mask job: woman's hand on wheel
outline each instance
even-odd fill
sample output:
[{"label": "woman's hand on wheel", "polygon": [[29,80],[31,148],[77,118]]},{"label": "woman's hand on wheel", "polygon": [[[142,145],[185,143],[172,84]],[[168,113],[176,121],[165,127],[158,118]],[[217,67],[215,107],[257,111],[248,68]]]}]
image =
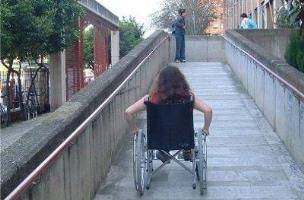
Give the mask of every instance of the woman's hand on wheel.
[{"label": "woman's hand on wheel", "polygon": [[203,135],[204,133],[207,137],[209,134],[209,130],[204,128],[202,129]]},{"label": "woman's hand on wheel", "polygon": [[139,129],[137,127],[132,130],[133,135],[137,135],[139,131]]}]

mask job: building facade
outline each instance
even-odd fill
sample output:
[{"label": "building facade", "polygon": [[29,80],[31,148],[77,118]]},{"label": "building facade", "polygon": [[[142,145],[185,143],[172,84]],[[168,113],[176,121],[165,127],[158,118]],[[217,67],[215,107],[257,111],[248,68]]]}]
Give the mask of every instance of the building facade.
[{"label": "building facade", "polygon": [[285,1],[283,0],[224,0],[224,29],[235,29],[239,28],[241,21],[240,14],[245,13],[255,21],[256,21],[258,28],[263,29],[269,29],[276,28],[276,16],[281,6],[283,6]]}]

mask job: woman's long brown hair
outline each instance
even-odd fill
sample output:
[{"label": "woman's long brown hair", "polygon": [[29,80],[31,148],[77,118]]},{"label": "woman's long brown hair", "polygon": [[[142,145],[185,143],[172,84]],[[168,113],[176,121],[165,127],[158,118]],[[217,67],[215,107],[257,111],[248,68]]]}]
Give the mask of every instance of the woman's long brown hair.
[{"label": "woman's long brown hair", "polygon": [[156,95],[160,103],[169,100],[173,100],[177,98],[182,98],[186,96],[189,96],[193,93],[191,93],[189,85],[184,76],[178,68],[173,66],[167,66],[161,70],[156,78],[153,83],[150,93],[150,97]]}]

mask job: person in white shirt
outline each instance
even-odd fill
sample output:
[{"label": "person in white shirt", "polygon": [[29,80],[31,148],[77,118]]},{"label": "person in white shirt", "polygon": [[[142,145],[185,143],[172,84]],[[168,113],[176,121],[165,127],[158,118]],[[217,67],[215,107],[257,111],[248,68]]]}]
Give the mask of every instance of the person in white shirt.
[{"label": "person in white shirt", "polygon": [[242,13],[240,17],[242,18],[241,24],[240,27],[242,29],[256,29],[257,27],[256,23],[253,20],[249,18],[248,17],[246,13]]}]

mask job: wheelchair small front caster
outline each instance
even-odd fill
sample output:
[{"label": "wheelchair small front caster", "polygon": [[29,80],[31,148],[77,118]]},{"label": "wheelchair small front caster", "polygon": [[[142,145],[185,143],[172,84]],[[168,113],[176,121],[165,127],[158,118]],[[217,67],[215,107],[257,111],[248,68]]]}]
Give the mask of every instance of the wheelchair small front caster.
[{"label": "wheelchair small front caster", "polygon": [[196,187],[196,184],[192,184],[192,187],[195,191]]}]

